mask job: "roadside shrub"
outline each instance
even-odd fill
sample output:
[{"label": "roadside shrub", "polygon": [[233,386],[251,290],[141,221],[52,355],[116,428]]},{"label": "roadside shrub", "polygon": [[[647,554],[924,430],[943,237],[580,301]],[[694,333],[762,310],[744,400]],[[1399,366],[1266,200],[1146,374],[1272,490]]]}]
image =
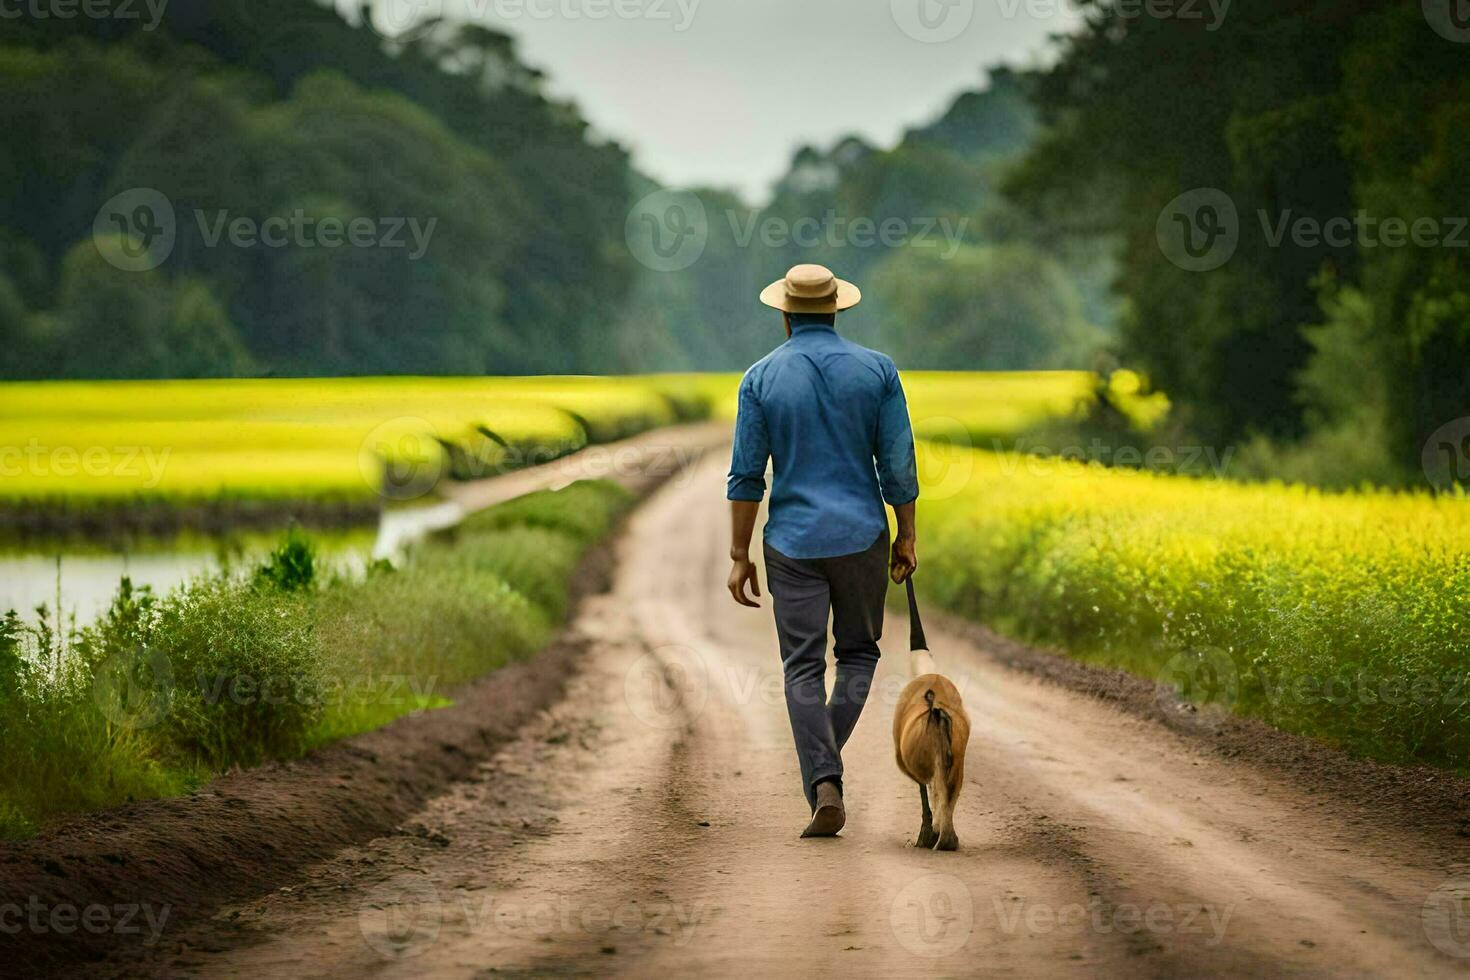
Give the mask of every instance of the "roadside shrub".
[{"label": "roadside shrub", "polygon": [[313,629],[309,606],[301,600],[257,591],[222,580],[211,580],[172,595],[162,604],[152,635],[152,648],[162,654],[172,675],[172,698],[162,729],[173,746],[216,768],[255,764],[269,757],[290,755],[300,750],[309,729],[321,714],[324,679],[322,659]]},{"label": "roadside shrub", "polygon": [[431,685],[441,691],[535,652],[546,640],[551,628],[551,618],[516,588],[492,572],[476,570],[458,562],[424,563],[398,575],[377,575],[363,582],[322,591],[314,605],[314,627],[332,678],[352,683],[366,676],[412,678],[425,690]]},{"label": "roadside shrub", "polygon": [[420,555],[422,562],[462,569],[472,574],[491,576],[501,581],[515,583],[515,588],[541,610],[554,618],[559,618],[567,608],[571,575],[583,552],[582,542],[575,536],[559,531],[538,527],[518,526],[499,531],[474,533],[460,537],[455,548],[436,547]]},{"label": "roadside shrub", "polygon": [[17,615],[12,609],[0,621],[0,735],[5,734],[7,718],[12,713],[6,708],[20,697],[24,674],[28,667],[22,653],[23,625]]},{"label": "roadside shrub", "polygon": [[7,614],[0,629],[0,661],[6,674],[0,693],[0,733],[6,752],[5,766],[0,766],[0,839],[26,836],[55,814],[96,809],[124,801],[184,792],[197,782],[198,775],[189,765],[165,765],[160,761],[162,741],[150,725],[161,717],[161,711],[144,716],[163,705],[154,698],[161,692],[137,673],[142,648],[133,643],[149,629],[152,597],[148,590],[135,590],[125,578],[108,612],[92,626],[60,637],[44,620],[28,627],[13,613]]},{"label": "roadside shrub", "polygon": [[608,532],[619,515],[632,500],[629,492],[611,481],[590,480],[575,483],[561,490],[531,493],[467,518],[454,534],[469,534],[518,526],[540,528],[566,533],[585,546]]},{"label": "roadside shrub", "polygon": [[32,622],[11,614],[0,619],[0,732],[7,757],[0,769],[0,839],[26,836],[60,814],[98,810],[128,800],[179,794],[230,768],[296,755],[316,745],[377,727],[405,714],[445,706],[454,688],[541,649],[566,607],[566,581],[591,542],[610,528],[630,497],[614,484],[598,483],[523,498],[471,519],[470,528],[417,547],[404,568],[374,562],[363,576],[319,576],[314,549],[305,535],[293,531],[260,568],[250,574],[199,579],[162,598],[124,578],[107,612],[86,628],[68,627],[43,607]]},{"label": "roadside shrub", "polygon": [[257,585],[272,587],[284,592],[293,592],[309,588],[315,583],[315,547],[299,526],[293,526],[279,545],[256,570],[254,577]]}]

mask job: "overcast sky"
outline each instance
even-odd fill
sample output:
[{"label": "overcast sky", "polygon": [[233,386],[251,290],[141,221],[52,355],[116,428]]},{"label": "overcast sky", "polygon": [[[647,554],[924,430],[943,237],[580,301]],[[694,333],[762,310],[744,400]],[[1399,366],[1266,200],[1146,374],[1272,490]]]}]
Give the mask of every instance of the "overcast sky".
[{"label": "overcast sky", "polygon": [[1069,30],[1078,20],[1068,0],[379,0],[381,17],[405,17],[413,9],[442,9],[447,16],[473,18],[518,36],[524,59],[550,74],[554,94],[572,98],[599,131],[629,146],[640,169],[671,185],[703,184],[736,188],[752,201],[763,199],[801,142],[825,146],[853,131],[880,145],[891,145],[906,127],[930,121],[958,92],[981,84],[985,66],[996,63],[1033,64],[1046,59],[1049,35]]}]

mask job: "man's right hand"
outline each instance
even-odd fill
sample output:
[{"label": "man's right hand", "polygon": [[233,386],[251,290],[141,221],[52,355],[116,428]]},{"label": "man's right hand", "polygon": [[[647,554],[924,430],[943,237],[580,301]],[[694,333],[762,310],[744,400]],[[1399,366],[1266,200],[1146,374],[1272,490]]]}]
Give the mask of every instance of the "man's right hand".
[{"label": "man's right hand", "polygon": [[901,536],[895,539],[891,550],[890,573],[892,581],[896,584],[902,584],[917,570],[916,538],[912,536]]},{"label": "man's right hand", "polygon": [[735,558],[729,578],[728,586],[732,596],[739,605],[758,608],[760,604],[746,595],[745,586],[749,582],[750,590],[756,598],[761,596],[757,572],[754,563],[747,558]]}]

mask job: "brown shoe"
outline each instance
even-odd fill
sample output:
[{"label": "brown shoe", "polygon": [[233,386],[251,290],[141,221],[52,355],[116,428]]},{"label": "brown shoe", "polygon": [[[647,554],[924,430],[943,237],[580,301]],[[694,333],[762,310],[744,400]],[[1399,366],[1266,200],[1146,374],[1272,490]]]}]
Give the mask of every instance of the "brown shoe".
[{"label": "brown shoe", "polygon": [[800,836],[804,838],[813,837],[835,837],[845,824],[845,810],[841,794],[834,782],[825,780],[816,787],[816,806],[810,823]]}]

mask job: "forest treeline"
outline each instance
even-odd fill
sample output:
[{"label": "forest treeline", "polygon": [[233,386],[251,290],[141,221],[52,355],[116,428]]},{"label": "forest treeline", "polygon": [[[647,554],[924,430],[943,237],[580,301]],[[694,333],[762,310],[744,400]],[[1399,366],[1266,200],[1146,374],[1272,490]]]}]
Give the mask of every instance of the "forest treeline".
[{"label": "forest treeline", "polygon": [[[589,140],[586,121],[540,92],[541,77],[518,60],[510,37],[480,25],[443,25],[399,46],[309,0],[171,0],[155,30],[143,19],[7,19],[0,54],[0,169],[11,192],[0,200],[0,323],[9,377],[134,377],[272,374],[527,373],[587,367],[603,344],[602,317],[627,291],[632,269],[618,255],[628,177],[627,153],[615,145]],[[129,267],[129,253],[158,238],[159,216],[124,200],[118,228],[93,226],[103,202],[137,187],[159,191],[170,204],[176,236],[157,268]],[[427,249],[415,247],[408,222],[429,230]]]},{"label": "forest treeline", "polygon": [[1122,16],[1128,5],[1108,0],[1078,0],[1088,25],[1063,41],[1058,62],[1028,87],[1045,133],[1005,188],[1033,217],[1071,238],[1110,242],[1117,262],[1119,354],[1171,395],[1192,433],[1219,446],[1245,441],[1247,465],[1258,473],[1342,486],[1365,478],[1393,484],[1411,473],[1420,483],[1421,452],[1449,454],[1429,470],[1470,483],[1470,167],[1470,31],[1448,18],[1451,4],[1366,0],[1238,0],[1219,24],[1211,18]]},{"label": "forest treeline", "polygon": [[[1381,0],[1237,0],[1221,18],[1189,18],[1165,3],[1138,17],[1124,0],[1077,0],[1085,26],[1060,41],[1048,68],[994,69],[936,118],[884,149],[850,137],[831,147],[803,147],[761,208],[717,188],[664,193],[569,105],[547,96],[542,76],[492,24],[442,22],[389,41],[354,16],[305,0],[170,0],[155,31],[143,20],[7,19],[0,40],[0,172],[11,191],[0,199],[0,378],[404,374],[739,370],[780,340],[779,328],[752,296],[796,261],[822,261],[865,286],[865,304],[844,318],[844,330],[914,368],[1138,367],[1175,402],[1175,424],[1216,445],[1246,445],[1246,468],[1322,482],[1396,481],[1417,468],[1426,437],[1470,413],[1470,300],[1464,236],[1470,71],[1452,21],[1437,25],[1421,5]],[[636,236],[695,232],[696,260],[663,266]],[[155,189],[173,210],[168,234],[129,191]]]},{"label": "forest treeline", "polygon": [[171,0],[160,20],[8,19],[0,46],[0,170],[12,191],[0,200],[0,376],[12,378],[607,372],[742,369],[780,338],[752,297],[796,261],[823,261],[874,286],[849,326],[858,337],[901,346],[908,366],[1014,368],[1075,364],[1100,337],[1106,305],[1098,262],[1072,266],[1004,219],[995,189],[1003,164],[1027,148],[1037,128],[1018,77],[1000,70],[990,90],[966,94],[939,120],[886,151],[850,139],[829,152],[803,148],[768,206],[758,211],[725,191],[695,190],[710,221],[698,262],[672,273],[640,261],[628,215],[657,185],[634,171],[622,146],[594,136],[575,107],[547,97],[540,72],[522,62],[511,37],[482,23],[437,23],[394,43],[364,20],[306,0]]}]

